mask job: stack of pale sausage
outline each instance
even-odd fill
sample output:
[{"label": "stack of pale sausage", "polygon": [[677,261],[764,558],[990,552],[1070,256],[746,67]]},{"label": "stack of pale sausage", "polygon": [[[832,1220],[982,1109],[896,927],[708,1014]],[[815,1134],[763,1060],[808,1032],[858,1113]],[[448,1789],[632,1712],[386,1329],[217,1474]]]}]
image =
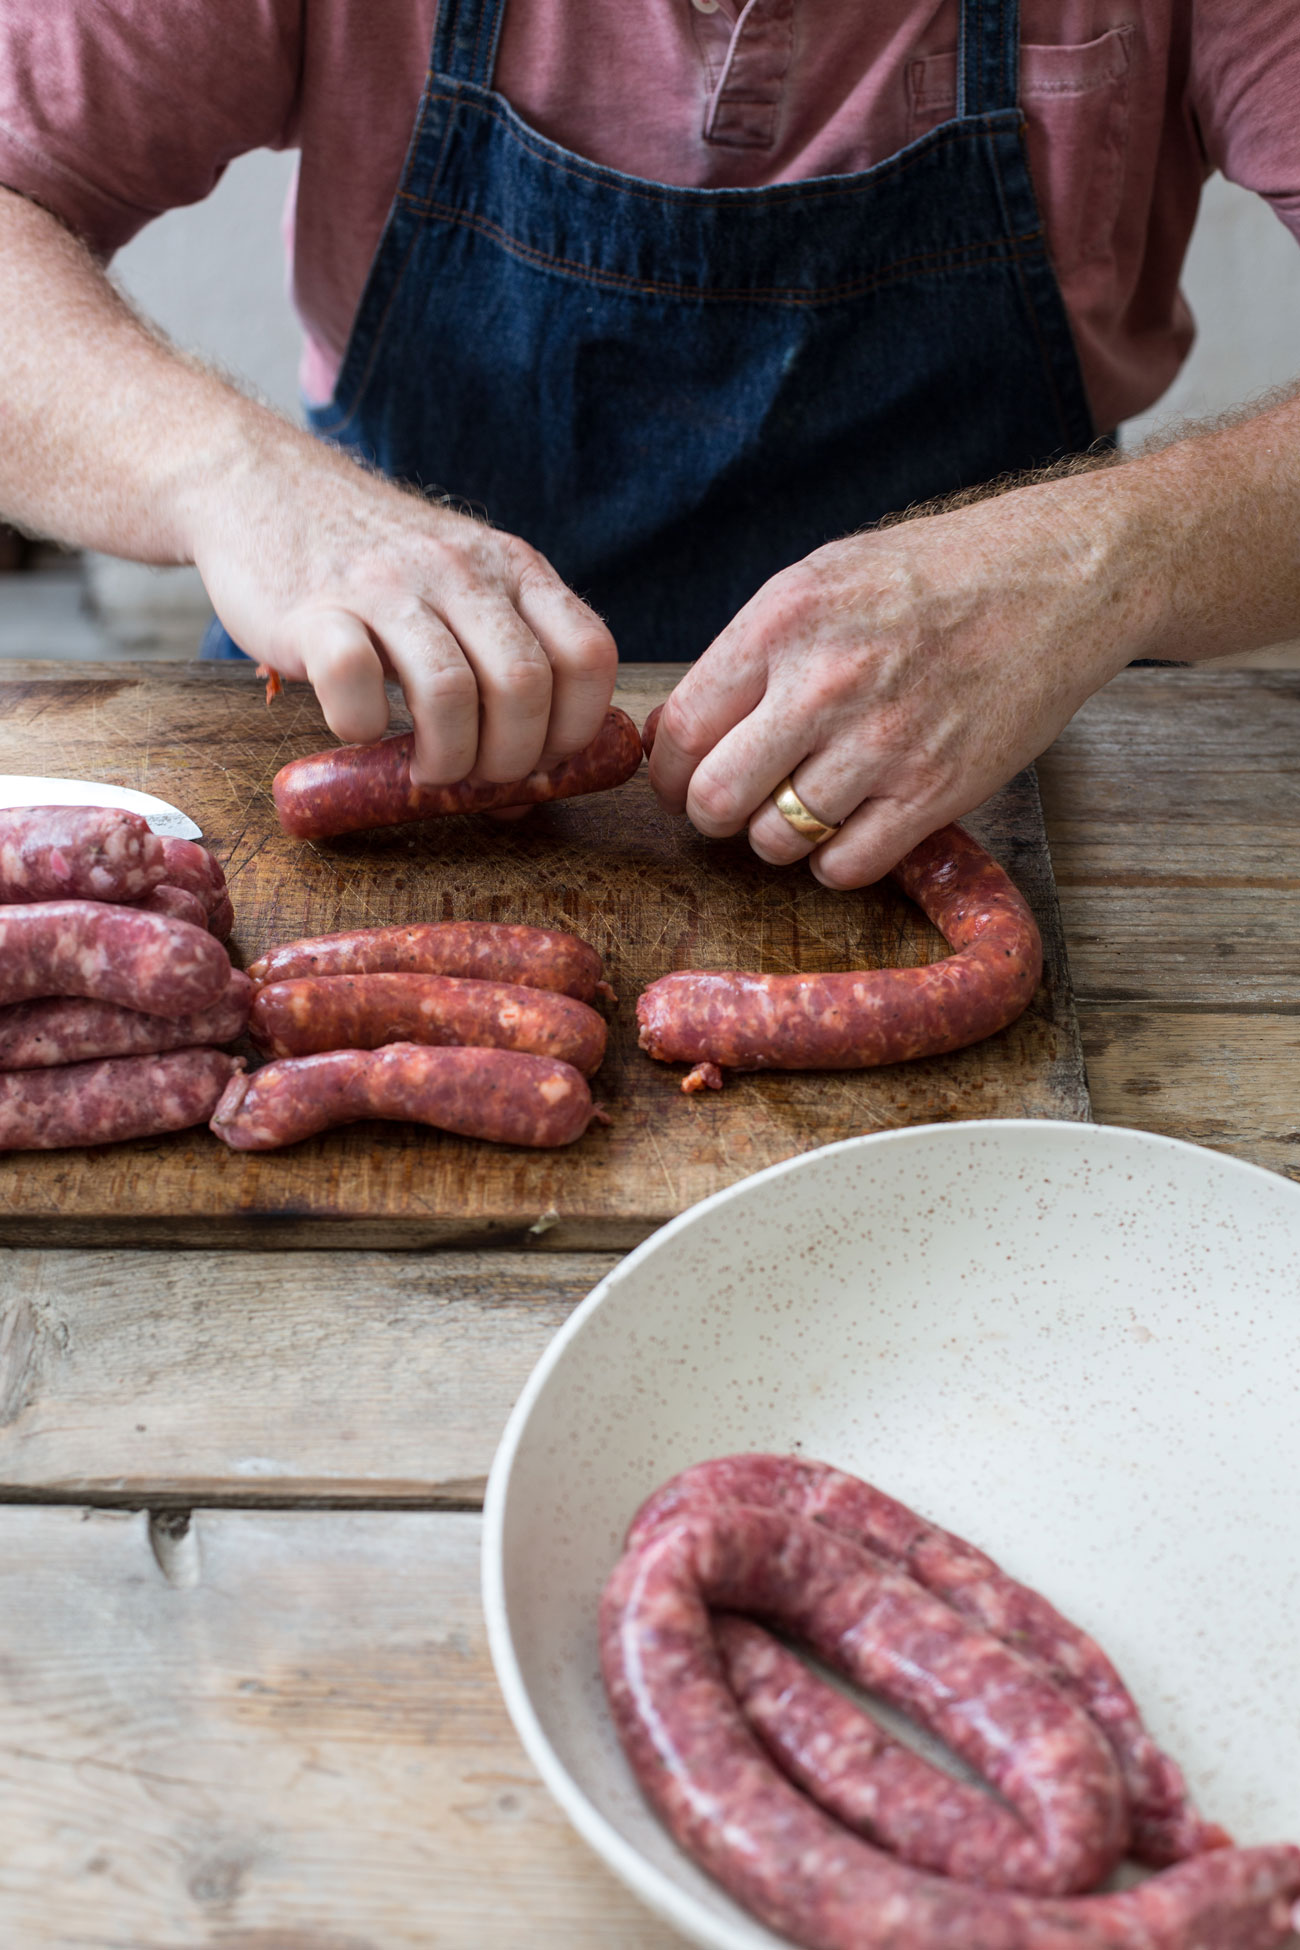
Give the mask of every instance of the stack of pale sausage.
[{"label": "stack of pale sausage", "polygon": [[220,1050],[245,1030],[252,984],[231,966],[224,943],[234,916],[222,869],[206,849],[190,841],[159,838],[139,815],[114,809],[53,806],[0,812],[0,1149],[52,1149],[157,1135],[206,1122],[240,1061]]},{"label": "stack of pale sausage", "polygon": [[[641,1789],[681,1846],[760,1920],[806,1950],[1277,1950],[1300,1923],[1300,1848],[1283,1844],[1239,1849],[1195,1811],[1177,1765],[1156,1746],[1117,1671],[1092,1639],[979,1550],[854,1477],[804,1458],[748,1454],[697,1464],[664,1486],[636,1514],[600,1607],[601,1670],[619,1736]],[[983,1776],[991,1795],[937,1770],[802,1663],[768,1627],[794,1638],[843,1676],[905,1711]],[[1161,1872],[1134,1889],[1092,1894],[1126,1854]]]},{"label": "stack of pale sausage", "polygon": [[237,1151],[278,1149],[326,1129],[367,1118],[415,1122],[473,1138],[534,1147],[569,1145],[605,1114],[593,1105],[587,1081],[603,1059],[608,1031],[591,1003],[607,987],[597,951],[571,934],[500,924],[448,923],[366,929],[286,943],[251,965],[255,987],[249,1034],[273,1060],[251,1076],[233,1076],[211,1121],[214,1132]]}]

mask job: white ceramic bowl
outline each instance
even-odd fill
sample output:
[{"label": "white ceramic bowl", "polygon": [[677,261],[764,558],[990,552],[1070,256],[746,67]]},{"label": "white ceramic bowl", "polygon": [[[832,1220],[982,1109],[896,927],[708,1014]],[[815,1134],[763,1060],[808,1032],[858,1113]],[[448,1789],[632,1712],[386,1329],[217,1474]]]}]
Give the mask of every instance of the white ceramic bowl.
[{"label": "white ceramic bowl", "polygon": [[916,1128],[850,1140],[764,1171],[687,1211],[632,1253],[591,1293],[549,1347],[512,1413],[488,1482],[483,1591],[493,1659],[509,1710],[533,1763],[577,1829],[636,1894],[696,1944],[743,1950],[784,1942],[749,1918],[679,1851],[640,1798],[604,1708],[595,1627],[598,1596],[633,1511],[651,1490],[688,1463],[739,1450],[800,1451],[858,1474],[984,1547],[1101,1639],[1134,1690],[1155,1735],[1181,1759],[1202,1806],[1244,1842],[1300,1838],[1300,1186],[1210,1151],[1126,1129],[1008,1120]]}]

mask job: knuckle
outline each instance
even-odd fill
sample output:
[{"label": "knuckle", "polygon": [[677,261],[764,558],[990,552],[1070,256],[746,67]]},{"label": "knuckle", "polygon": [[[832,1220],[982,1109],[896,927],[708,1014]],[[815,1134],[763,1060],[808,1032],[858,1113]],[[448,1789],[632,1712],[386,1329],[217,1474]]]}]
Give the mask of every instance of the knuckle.
[{"label": "knuckle", "polygon": [[732,789],[722,781],[697,777],[692,785],[690,794],[691,816],[696,825],[707,831],[722,833],[736,828],[740,823],[741,816]]},{"label": "knuckle", "polygon": [[849,891],[868,884],[879,878],[885,870],[869,859],[865,860],[846,854],[832,854],[828,856],[816,855],[815,876],[824,886],[834,891]]},{"label": "knuckle", "polygon": [[550,668],[544,658],[515,655],[508,660],[495,679],[493,687],[509,709],[532,713],[544,710],[549,703],[552,685]]},{"label": "knuckle", "polygon": [[478,687],[473,672],[466,663],[444,664],[423,674],[418,685],[420,697],[429,706],[443,710],[478,710]]},{"label": "knuckle", "polygon": [[566,673],[587,678],[609,679],[618,667],[617,645],[607,627],[593,616],[581,627],[576,629],[564,646],[562,660]]},{"label": "knuckle", "polygon": [[681,699],[675,692],[665,704],[659,728],[685,756],[698,761],[706,756],[715,741],[706,722],[693,708],[689,701]]}]

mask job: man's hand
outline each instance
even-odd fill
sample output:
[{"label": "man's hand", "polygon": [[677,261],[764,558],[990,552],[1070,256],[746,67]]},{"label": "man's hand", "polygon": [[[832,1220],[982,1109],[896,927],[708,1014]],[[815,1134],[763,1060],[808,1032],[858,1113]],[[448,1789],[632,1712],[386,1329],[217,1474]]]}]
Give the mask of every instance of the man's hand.
[{"label": "man's hand", "polygon": [[612,694],[618,656],[605,626],[526,543],[395,487],[180,355],[129,309],[82,246],[48,212],[0,188],[0,511],[34,533],[156,564],[197,562],[222,623],[253,659],[288,677],[311,681],[334,733],[357,743],[379,738],[389,721],[384,676],[399,680],[415,722],[415,782],[512,781],[579,750],[596,735]]},{"label": "man's hand", "polygon": [[403,491],[337,453],[274,423],[189,501],[193,553],[219,617],[243,650],[285,676],[310,681],[335,735],[356,743],[377,739],[389,722],[384,678],[396,676],[411,711],[416,741],[411,775],[416,783],[511,782],[580,750],[595,737],[608,707],[617,668],[617,650],[606,627],[531,546],[471,518]]},{"label": "man's hand", "polygon": [[[776,865],[805,859],[826,886],[848,889],[876,881],[928,833],[969,811],[1048,746],[1084,700],[1135,657],[1197,659],[1276,640],[1300,630],[1300,402],[1292,400],[1236,427],[1130,462],[1030,485],[992,498],[831,543],[766,583],[685,677],[664,708],[650,766],[659,799],[711,837],[747,831],[755,852]],[[841,830],[814,849],[778,813],[770,794],[789,776],[810,813]]]}]

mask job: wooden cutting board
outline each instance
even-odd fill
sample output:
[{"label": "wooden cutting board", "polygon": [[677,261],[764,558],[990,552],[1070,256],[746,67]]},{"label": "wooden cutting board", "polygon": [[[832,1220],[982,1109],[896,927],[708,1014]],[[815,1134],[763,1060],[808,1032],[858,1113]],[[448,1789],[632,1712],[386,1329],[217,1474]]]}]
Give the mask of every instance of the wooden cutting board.
[{"label": "wooden cutting board", "polygon": [[[648,981],[676,967],[750,967],[771,971],[919,965],[947,951],[941,937],[892,887],[832,895],[801,869],[779,872],[759,863],[742,840],[710,843],[657,806],[644,771],[624,789],[538,810],[518,825],[465,818],[308,845],[285,838],[275,819],[269,786],[283,762],[332,743],[312,693],[296,685],[269,707],[251,668],[226,665],[9,665],[0,684],[0,771],[93,779],[149,790],[192,814],[227,870],[237,914],[231,954],[245,964],[278,940],[358,926],[456,918],[513,921],[570,929],[599,947],[620,998],[607,1059],[592,1088],[614,1120],[560,1153],[501,1148],[412,1127],[372,1123],[326,1134],[279,1154],[233,1154],[205,1129],[89,1151],[10,1154],[0,1160],[0,1239],[6,1243],[360,1246],[514,1243],[559,1248],[626,1248],[703,1196],[781,1159],[859,1133],[924,1122],[1009,1116],[1087,1118],[1090,1108],[1036,780],[1026,771],[966,822],[1011,873],[1034,909],[1045,940],[1045,980],[1028,1013],[999,1037],[954,1055],[857,1074],[772,1074],[730,1079],[722,1093],[680,1094],[682,1069],[653,1063],[636,1048],[635,998]],[[681,674],[673,666],[626,668],[618,700],[640,723]]]}]

